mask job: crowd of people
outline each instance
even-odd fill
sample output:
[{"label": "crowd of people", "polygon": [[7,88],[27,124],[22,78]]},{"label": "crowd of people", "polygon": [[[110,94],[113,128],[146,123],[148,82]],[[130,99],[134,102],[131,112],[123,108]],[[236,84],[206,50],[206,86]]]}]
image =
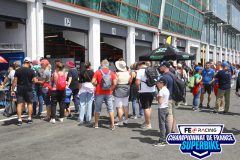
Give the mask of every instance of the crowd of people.
[{"label": "crowd of people", "polygon": [[[27,107],[28,116],[27,123],[32,123],[32,117],[41,116],[44,110],[43,105],[46,104],[46,115],[43,120],[55,124],[57,119],[57,106],[59,106],[59,122],[64,122],[64,117],[71,118],[73,114],[70,109],[71,97],[74,105],[74,111],[78,116],[79,125],[90,124],[94,115],[94,122],[93,127],[98,129],[100,115],[103,103],[105,103],[110,119],[110,129],[115,131],[115,126],[123,126],[128,124],[128,118],[136,119],[139,118],[144,118],[145,122],[141,126],[142,129],[151,129],[151,118],[153,101],[156,100],[158,104],[158,115],[160,134],[159,140],[154,146],[164,146],[166,142],[166,137],[168,133],[176,131],[175,105],[187,105],[186,95],[188,87],[193,95],[192,110],[197,111],[204,107],[204,96],[207,92],[208,98],[206,108],[212,108],[214,113],[219,113],[223,111],[224,115],[228,113],[230,104],[230,98],[232,79],[236,79],[236,93],[239,97],[240,80],[239,65],[230,64],[229,62],[218,62],[215,64],[207,62],[204,67],[197,63],[189,67],[184,63],[175,64],[164,60],[158,65],[153,66],[151,62],[141,62],[135,63],[129,67],[126,65],[125,61],[121,59],[115,62],[116,70],[111,72],[108,60],[103,60],[99,68],[95,73],[91,68],[91,62],[86,62],[84,66],[86,68],[80,72],[76,68],[74,62],[69,61],[64,65],[60,60],[56,60],[52,67],[47,59],[36,60],[32,61],[30,58],[26,57],[22,66],[17,63],[9,67],[8,73],[2,85],[3,87],[10,81],[10,89],[12,97],[16,97],[18,118],[17,125],[22,126],[22,113],[26,105]],[[176,86],[176,79],[181,80],[184,85],[184,89],[180,93],[183,97],[181,102],[176,100],[175,90]],[[214,92],[216,99],[215,106],[210,105],[212,92]],[[132,113],[129,113],[129,101],[132,105]],[[114,107],[116,108],[117,114],[114,113]],[[119,117],[116,123],[115,116]]]}]

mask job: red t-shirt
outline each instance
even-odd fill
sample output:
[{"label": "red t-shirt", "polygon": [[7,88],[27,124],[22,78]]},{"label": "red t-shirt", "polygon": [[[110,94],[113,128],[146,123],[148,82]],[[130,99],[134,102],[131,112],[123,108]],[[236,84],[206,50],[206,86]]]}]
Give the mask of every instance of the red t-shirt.
[{"label": "red t-shirt", "polygon": [[[112,90],[102,90],[101,85],[102,78],[102,74],[99,69],[98,71],[96,71],[93,77],[94,78],[97,80],[96,92],[94,93],[97,95],[107,95],[105,94],[110,95],[112,94]],[[115,80],[116,80],[116,76],[114,72],[110,71],[110,76],[111,74],[112,81]],[[101,70],[105,73],[108,73],[109,70],[105,68],[104,68]]]}]

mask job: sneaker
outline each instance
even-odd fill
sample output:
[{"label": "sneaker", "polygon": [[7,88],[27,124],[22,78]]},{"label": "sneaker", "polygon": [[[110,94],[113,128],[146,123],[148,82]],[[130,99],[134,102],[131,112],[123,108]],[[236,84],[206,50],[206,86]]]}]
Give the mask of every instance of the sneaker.
[{"label": "sneaker", "polygon": [[144,116],[140,115],[141,116],[137,116],[139,117],[137,118],[144,119]]},{"label": "sneaker", "polygon": [[135,115],[130,117],[132,118],[130,119],[135,119],[139,118]]},{"label": "sneaker", "polygon": [[203,108],[203,106],[200,102],[199,108]]},{"label": "sneaker", "polygon": [[158,147],[164,147],[166,144],[166,142],[159,142],[154,144],[153,145],[153,146]]},{"label": "sneaker", "polygon": [[210,109],[211,108],[209,104],[207,104],[207,108]]},{"label": "sneaker", "polygon": [[55,119],[52,119],[51,118],[50,123],[55,124],[56,122],[56,120]]},{"label": "sneaker", "polygon": [[147,130],[152,129],[151,124],[150,125],[146,125],[145,123],[141,125],[141,128]]},{"label": "sneaker", "polygon": [[123,124],[128,125],[128,119],[124,119],[123,122]]},{"label": "sneaker", "polygon": [[114,124],[117,126],[123,126],[123,122],[118,122]]},{"label": "sneaker", "polygon": [[111,126],[110,129],[110,130],[114,131],[115,130],[115,126]]},{"label": "sneaker", "polygon": [[220,112],[216,111],[211,112],[214,114],[218,114]]},{"label": "sneaker", "polygon": [[72,118],[73,116],[74,115],[70,114],[66,117],[68,118]]},{"label": "sneaker", "polygon": [[20,126],[22,125],[22,120],[18,120],[18,121],[17,125]]},{"label": "sneaker", "polygon": [[79,126],[81,126],[85,123],[82,121],[80,121],[78,125]]},{"label": "sneaker", "polygon": [[188,105],[186,101],[184,104],[184,106],[187,106]]},{"label": "sneaker", "polygon": [[32,124],[33,123],[32,119],[28,119],[27,122],[27,124]]},{"label": "sneaker", "polygon": [[59,118],[59,121],[62,122],[63,122],[63,118]]}]

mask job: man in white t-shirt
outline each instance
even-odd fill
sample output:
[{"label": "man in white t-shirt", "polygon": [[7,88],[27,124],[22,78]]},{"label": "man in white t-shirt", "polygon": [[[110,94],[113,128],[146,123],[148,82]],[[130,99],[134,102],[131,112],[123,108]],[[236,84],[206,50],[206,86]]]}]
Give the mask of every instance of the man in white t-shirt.
[{"label": "man in white t-shirt", "polygon": [[148,67],[144,64],[146,63],[142,63],[140,67],[141,69],[138,70],[136,78],[136,84],[139,88],[139,98],[141,105],[144,110],[145,123],[141,126],[141,128],[146,129],[152,129],[150,120],[151,116],[151,107],[154,97],[155,90],[155,86],[151,87],[147,86],[147,84],[145,83],[147,79],[145,72],[145,69]]},{"label": "man in white t-shirt", "polygon": [[170,129],[168,123],[168,118],[167,120],[168,114],[168,104],[170,93],[166,85],[167,83],[166,79],[165,78],[161,78],[157,83],[157,86],[160,90],[158,96],[158,101],[159,105],[158,110],[158,118],[159,122],[160,136],[159,141],[153,146],[165,146],[166,142],[166,136],[170,133]]}]

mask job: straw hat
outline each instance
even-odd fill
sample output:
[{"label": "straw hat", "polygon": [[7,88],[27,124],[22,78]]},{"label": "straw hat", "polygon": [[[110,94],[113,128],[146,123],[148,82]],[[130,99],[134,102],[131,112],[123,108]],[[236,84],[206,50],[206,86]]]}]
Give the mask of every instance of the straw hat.
[{"label": "straw hat", "polygon": [[126,64],[124,61],[116,61],[115,64],[116,68],[120,71],[124,72],[127,71]]}]

